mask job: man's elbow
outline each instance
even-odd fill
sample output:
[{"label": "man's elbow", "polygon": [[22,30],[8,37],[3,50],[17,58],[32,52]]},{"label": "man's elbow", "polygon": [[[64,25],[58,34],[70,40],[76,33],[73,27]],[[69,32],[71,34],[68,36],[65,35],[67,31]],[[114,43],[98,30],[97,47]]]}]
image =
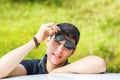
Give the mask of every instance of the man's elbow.
[{"label": "man's elbow", "polygon": [[101,58],[100,62],[100,66],[101,70],[100,68],[101,71],[99,72],[104,73],[106,72],[106,64],[103,58],[102,60]]},{"label": "man's elbow", "polygon": [[96,73],[105,73],[106,71],[106,65],[105,60],[99,57],[95,56],[93,56],[95,60],[94,59],[95,63],[95,65],[97,65],[98,69],[97,67],[98,71],[97,69],[98,72]]}]

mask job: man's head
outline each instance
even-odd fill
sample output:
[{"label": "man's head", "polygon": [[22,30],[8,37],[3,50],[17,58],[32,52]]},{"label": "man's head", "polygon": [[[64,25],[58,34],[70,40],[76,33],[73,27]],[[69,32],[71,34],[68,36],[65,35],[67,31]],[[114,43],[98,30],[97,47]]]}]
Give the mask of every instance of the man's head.
[{"label": "man's head", "polygon": [[57,25],[61,30],[64,34],[70,38],[75,40],[75,44],[76,46],[79,40],[80,34],[80,33],[77,27],[72,24],[68,23],[59,23],[61,24],[57,24]]},{"label": "man's head", "polygon": [[79,40],[80,34],[79,30],[72,24],[68,23],[61,23],[57,25],[60,29],[60,31],[56,33],[51,36],[50,40],[48,40],[47,45],[48,46],[47,50],[47,54],[49,62],[50,62],[55,65],[63,65],[66,61],[72,54],[75,50],[76,47]]}]

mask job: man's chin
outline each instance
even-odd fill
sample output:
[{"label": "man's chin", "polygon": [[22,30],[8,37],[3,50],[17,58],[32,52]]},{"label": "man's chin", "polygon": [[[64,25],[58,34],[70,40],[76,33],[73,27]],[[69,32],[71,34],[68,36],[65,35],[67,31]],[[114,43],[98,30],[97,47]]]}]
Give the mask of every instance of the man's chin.
[{"label": "man's chin", "polygon": [[63,66],[64,66],[65,62],[53,61],[52,60],[52,64],[55,66],[60,66],[58,67]]}]

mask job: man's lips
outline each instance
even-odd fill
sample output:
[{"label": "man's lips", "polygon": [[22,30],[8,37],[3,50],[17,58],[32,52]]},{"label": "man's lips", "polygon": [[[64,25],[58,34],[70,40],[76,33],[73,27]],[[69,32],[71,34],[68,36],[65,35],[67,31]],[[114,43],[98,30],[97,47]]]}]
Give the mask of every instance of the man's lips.
[{"label": "man's lips", "polygon": [[60,58],[62,58],[62,56],[58,54],[53,53],[53,56],[59,59]]}]

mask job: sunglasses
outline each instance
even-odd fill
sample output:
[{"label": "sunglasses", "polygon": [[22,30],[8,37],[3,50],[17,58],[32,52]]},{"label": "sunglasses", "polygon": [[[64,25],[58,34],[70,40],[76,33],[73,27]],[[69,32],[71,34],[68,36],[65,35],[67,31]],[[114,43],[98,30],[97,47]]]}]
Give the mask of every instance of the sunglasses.
[{"label": "sunglasses", "polygon": [[69,50],[77,48],[76,47],[74,43],[67,39],[66,38],[60,30],[59,32],[55,34],[55,37],[56,41],[61,41],[66,40],[66,42],[64,46]]}]

